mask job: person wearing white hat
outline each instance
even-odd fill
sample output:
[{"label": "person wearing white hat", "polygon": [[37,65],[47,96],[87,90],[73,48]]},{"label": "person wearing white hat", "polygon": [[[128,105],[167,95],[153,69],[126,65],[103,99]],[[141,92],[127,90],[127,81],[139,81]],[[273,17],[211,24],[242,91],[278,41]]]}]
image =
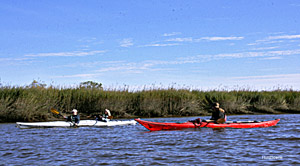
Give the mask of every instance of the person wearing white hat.
[{"label": "person wearing white hat", "polygon": [[68,119],[66,120],[71,122],[75,125],[73,126],[77,126],[79,124],[80,118],[79,113],[78,115],[78,110],[74,109],[72,111],[73,114],[67,117],[64,118]]}]

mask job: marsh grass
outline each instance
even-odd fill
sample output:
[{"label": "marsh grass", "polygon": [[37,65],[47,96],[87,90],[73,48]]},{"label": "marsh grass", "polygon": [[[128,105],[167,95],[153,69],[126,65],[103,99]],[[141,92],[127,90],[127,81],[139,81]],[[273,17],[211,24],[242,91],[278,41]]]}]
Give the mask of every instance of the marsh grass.
[{"label": "marsh grass", "polygon": [[70,88],[35,86],[20,87],[10,86],[0,86],[0,122],[31,121],[43,121],[60,118],[59,116],[54,115],[50,112],[50,108],[54,107],[64,114],[69,114],[74,107],[79,110],[82,118],[96,113],[100,113],[106,108],[110,109],[115,118],[152,117],[189,116],[210,115],[211,107],[214,102],[219,102],[222,108],[226,110],[227,114],[245,114],[266,113],[270,114],[279,113],[300,113],[300,92],[291,90],[258,91],[242,90],[233,91],[217,90],[206,91],[185,89],[185,88],[178,89],[173,87],[167,88],[158,88],[146,89],[138,91],[129,91],[127,87],[121,90],[117,89],[108,89],[85,87],[79,86],[74,88]]}]

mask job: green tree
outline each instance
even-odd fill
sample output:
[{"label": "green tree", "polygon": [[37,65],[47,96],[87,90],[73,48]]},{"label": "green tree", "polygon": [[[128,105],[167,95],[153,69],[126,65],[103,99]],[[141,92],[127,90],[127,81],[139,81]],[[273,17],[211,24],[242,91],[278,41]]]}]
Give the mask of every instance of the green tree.
[{"label": "green tree", "polygon": [[102,84],[103,83],[99,83],[91,81],[88,81],[80,83],[80,88],[93,89],[98,89],[102,90],[103,89]]},{"label": "green tree", "polygon": [[47,85],[48,84],[40,83],[36,80],[32,80],[34,81],[28,86],[26,87],[33,88],[45,88]]}]

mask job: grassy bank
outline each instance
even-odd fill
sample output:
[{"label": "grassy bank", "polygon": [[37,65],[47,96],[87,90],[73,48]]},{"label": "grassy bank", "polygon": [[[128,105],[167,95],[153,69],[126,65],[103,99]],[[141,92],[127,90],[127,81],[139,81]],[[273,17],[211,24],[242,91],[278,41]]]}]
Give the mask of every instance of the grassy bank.
[{"label": "grassy bank", "polygon": [[144,117],[188,116],[206,115],[210,115],[211,108],[211,104],[215,102],[219,102],[222,108],[226,110],[227,114],[243,114],[266,113],[274,114],[275,113],[300,113],[300,92],[289,90],[264,91],[260,92],[256,91],[241,90],[237,91],[192,91],[185,89],[176,89],[172,88],[164,89],[153,89],[134,92],[130,92],[127,90],[104,90],[100,87],[85,87],[79,86],[76,88],[61,88],[38,86],[19,87],[9,86],[0,86],[0,122],[31,121],[44,121],[59,118],[49,111],[51,107],[55,108],[64,113],[68,114],[74,108],[79,110],[82,118],[89,115],[103,111],[106,108],[110,109],[115,118]]}]

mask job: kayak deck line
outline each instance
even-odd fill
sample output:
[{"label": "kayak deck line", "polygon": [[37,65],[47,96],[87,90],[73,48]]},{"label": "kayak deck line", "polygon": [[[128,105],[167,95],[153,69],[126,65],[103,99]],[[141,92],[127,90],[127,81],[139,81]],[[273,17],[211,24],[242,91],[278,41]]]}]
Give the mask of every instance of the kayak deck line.
[{"label": "kayak deck line", "polygon": [[236,123],[259,123],[263,121],[226,121],[225,124]]},{"label": "kayak deck line", "polygon": [[147,121],[139,119],[135,119],[136,121],[146,128],[151,131],[168,130],[177,130],[189,128],[200,128],[204,127],[209,128],[261,128],[275,126],[280,120],[281,119],[277,119],[269,121],[237,121],[235,124],[235,121],[231,121],[228,123],[221,124],[217,124],[212,122],[205,122],[195,123],[188,121],[189,122],[179,123],[169,123],[155,122]]},{"label": "kayak deck line", "polygon": [[99,127],[118,126],[131,125],[135,125],[137,122],[133,120],[128,120],[120,121],[115,120],[106,122],[93,120],[80,120],[79,124],[75,126],[74,125],[74,123],[66,121],[60,121],[42,122],[16,122],[16,127],[21,128],[46,128],[63,127],[68,128],[73,127]]}]

